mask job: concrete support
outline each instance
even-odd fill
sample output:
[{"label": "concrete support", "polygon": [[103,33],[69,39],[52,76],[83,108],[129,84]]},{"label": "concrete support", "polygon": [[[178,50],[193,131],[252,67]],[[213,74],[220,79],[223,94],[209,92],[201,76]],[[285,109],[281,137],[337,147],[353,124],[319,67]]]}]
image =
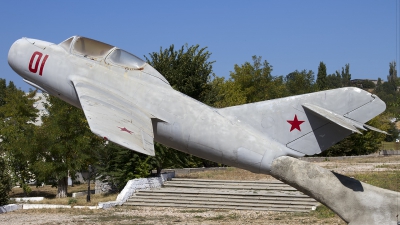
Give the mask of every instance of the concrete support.
[{"label": "concrete support", "polygon": [[325,205],[339,215],[343,220],[351,225],[362,224],[390,224],[397,225],[400,218],[396,217],[400,214],[400,193],[376,187],[325,169],[310,163],[286,156],[282,156],[274,160],[272,166],[271,175],[280,180],[294,187]]}]

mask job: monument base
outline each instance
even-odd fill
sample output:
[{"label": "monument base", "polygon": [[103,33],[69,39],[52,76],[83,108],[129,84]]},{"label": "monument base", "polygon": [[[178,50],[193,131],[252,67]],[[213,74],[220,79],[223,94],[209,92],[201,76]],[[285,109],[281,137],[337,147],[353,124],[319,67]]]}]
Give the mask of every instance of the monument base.
[{"label": "monument base", "polygon": [[271,171],[271,175],[285,183],[312,197],[329,208],[345,221],[351,225],[364,224],[390,224],[397,225],[400,218],[400,193],[380,188],[364,183],[352,178],[333,172],[310,163],[286,156],[282,156],[275,159],[272,164]]}]

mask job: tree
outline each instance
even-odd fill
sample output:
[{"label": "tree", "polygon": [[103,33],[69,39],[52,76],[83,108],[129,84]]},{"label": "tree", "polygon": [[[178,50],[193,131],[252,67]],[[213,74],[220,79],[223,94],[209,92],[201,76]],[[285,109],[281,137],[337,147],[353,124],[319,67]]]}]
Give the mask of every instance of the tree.
[{"label": "tree", "polygon": [[37,114],[37,110],[33,107],[35,92],[27,94],[16,88],[13,82],[9,82],[9,86],[5,86],[5,80],[1,80],[0,83],[0,114],[2,122],[0,124],[1,140],[1,154],[4,158],[7,166],[7,171],[11,172],[13,181],[13,183],[18,182],[23,188],[25,195],[29,195],[30,189],[27,183],[34,178],[34,174],[30,170],[32,163],[31,163],[34,156],[31,151],[32,145],[35,141],[34,136],[34,132],[35,126],[31,123],[35,122]]},{"label": "tree", "polygon": [[151,157],[143,154],[138,154],[135,152],[126,148],[113,143],[108,143],[108,144],[98,148],[97,155],[99,159],[98,163],[96,165],[96,169],[97,173],[101,175],[100,179],[105,180],[111,183],[116,186],[121,191],[129,180],[137,178],[146,177],[150,174],[151,169],[149,161]]},{"label": "tree", "polygon": [[327,89],[333,89],[342,87],[341,76],[339,72],[340,71],[336,71],[336,73],[328,75],[326,81],[327,79]]},{"label": "tree", "polygon": [[318,88],[318,90],[324,90],[328,89],[327,78],[327,72],[326,65],[321,61],[318,68],[318,71],[316,83]]},{"label": "tree", "polygon": [[387,76],[388,80],[388,82],[383,82],[379,77],[377,86],[375,89],[375,93],[385,102],[387,107],[386,111],[387,113],[391,113],[392,117],[400,118],[400,92],[396,90],[400,85],[400,80],[397,76],[396,63],[395,61],[389,63],[389,75]]},{"label": "tree", "polygon": [[297,70],[293,72],[288,74],[285,78],[286,84],[286,86],[291,96],[292,95],[297,95],[314,92],[315,90],[314,79],[314,75],[313,71],[309,70],[309,71],[304,70],[300,71]]},{"label": "tree", "polygon": [[268,85],[272,80],[273,78],[271,74],[272,70],[272,66],[265,60],[261,62],[262,57],[252,56],[253,63],[246,62],[240,66],[236,64],[234,66],[234,71],[230,73],[230,80],[239,85],[240,89],[244,94],[246,98],[247,103],[254,102],[267,99],[266,92]]},{"label": "tree", "polygon": [[[207,51],[207,47],[202,48],[198,45],[189,46],[186,44],[176,51],[173,44],[169,48],[163,49],[161,47],[159,52],[153,52],[149,54],[149,57],[145,56],[147,62],[151,65],[167,79],[173,88],[193,98],[209,105],[213,105],[216,100],[215,92],[212,88],[211,79],[214,75],[212,72],[212,65],[215,61],[209,61],[211,53]],[[156,144],[155,147],[156,156],[149,160],[154,168],[156,168],[158,173],[161,172],[161,168],[176,167],[182,167],[183,163],[187,165],[190,164],[196,167],[199,162],[207,165],[208,161],[180,152],[166,146],[160,144]]]},{"label": "tree", "polygon": [[377,94],[382,92],[382,79],[380,78],[378,78],[377,83],[375,89],[375,91]]},{"label": "tree", "polygon": [[36,159],[32,167],[36,175],[37,181],[44,181],[55,180],[58,189],[57,193],[57,197],[67,197],[68,174],[74,175],[76,172],[87,169],[88,165],[92,165],[98,160],[94,157],[97,149],[104,141],[93,134],[90,130],[87,122],[82,110],[76,108],[53,96],[47,96],[48,103],[44,105],[49,114],[42,117],[43,124],[36,129],[36,145],[34,146]]},{"label": "tree", "polygon": [[375,88],[375,84],[370,80],[362,80],[361,82],[362,88],[367,89],[371,89]]},{"label": "tree", "polygon": [[397,78],[397,76],[396,61],[393,61],[389,63],[389,69],[388,82],[392,82],[396,83],[397,81],[398,76]]},{"label": "tree", "polygon": [[8,168],[7,168],[5,160],[1,157],[0,158],[0,206],[2,206],[8,204],[9,198],[9,192],[10,192],[12,188],[11,179]]},{"label": "tree", "polygon": [[210,88],[207,83],[211,81],[212,73],[212,64],[216,61],[209,61],[211,54],[207,51],[207,47],[202,48],[198,45],[189,46],[186,44],[178,50],[175,50],[173,45],[165,49],[160,48],[160,52],[151,52],[149,58],[145,56],[147,62],[163,75],[169,82],[173,88],[195,99],[203,102],[204,98],[210,90]]},{"label": "tree", "polygon": [[396,140],[399,136],[400,132],[396,127],[395,122],[389,124],[389,127],[387,131],[390,135],[386,135],[385,140],[387,142],[392,142]]},{"label": "tree", "polygon": [[226,82],[224,78],[215,78],[212,83],[213,87],[213,90],[215,90],[217,98],[213,106],[218,108],[222,108],[232,106],[243,104],[245,104],[247,101],[246,97],[244,93],[241,89],[241,86],[237,83],[232,80],[227,80]]},{"label": "tree", "polygon": [[246,103],[250,103],[254,102],[267,100],[287,96],[288,94],[284,85],[282,77],[275,77],[271,75],[272,69],[272,65],[269,64],[267,60],[262,61],[262,56],[252,56],[253,63],[246,62],[240,66],[236,64],[234,66],[234,71],[230,73],[230,79],[226,82],[225,91],[224,95],[229,98],[229,93],[232,93],[238,101],[231,104],[243,104],[243,100],[245,99]]},{"label": "tree", "polygon": [[341,75],[342,81],[342,85],[343,87],[347,87],[351,86],[351,81],[350,83],[351,79],[350,68],[349,64],[346,64],[345,67],[342,67]]}]

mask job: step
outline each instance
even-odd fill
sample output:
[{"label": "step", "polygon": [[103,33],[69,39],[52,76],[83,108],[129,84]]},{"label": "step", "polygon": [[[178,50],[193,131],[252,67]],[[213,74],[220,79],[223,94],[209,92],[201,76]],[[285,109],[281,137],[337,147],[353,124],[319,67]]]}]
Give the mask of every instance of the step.
[{"label": "step", "polygon": [[208,180],[206,179],[189,179],[173,178],[172,181],[167,181],[162,188],[147,190],[141,190],[129,198],[123,205],[161,207],[205,208],[210,209],[229,209],[271,211],[294,212],[308,212],[319,203],[313,199],[292,187],[277,180],[263,181]]},{"label": "step", "polygon": [[210,185],[204,184],[206,185],[190,184],[183,184],[167,183],[167,181],[164,185],[164,187],[178,187],[203,188],[207,188],[226,189],[240,189],[259,190],[276,190],[293,191],[297,191],[296,189],[289,186],[285,187],[264,186],[241,186],[221,185]]},{"label": "step", "polygon": [[136,201],[134,202],[143,201],[178,201],[182,201],[193,202],[198,201],[221,202],[249,203],[254,204],[271,204],[294,205],[308,205],[313,206],[317,204],[316,202],[306,201],[299,201],[293,200],[295,201],[281,200],[261,200],[249,199],[241,198],[243,199],[232,198],[226,199],[228,198],[221,198],[210,196],[212,197],[182,197],[176,198],[179,196],[166,196],[162,197],[156,196],[158,197],[144,196],[136,196],[135,198],[131,198],[127,200],[130,201]]},{"label": "step", "polygon": [[318,202],[311,198],[305,198],[301,197],[297,198],[295,196],[293,197],[272,196],[268,197],[259,196],[241,195],[230,195],[210,194],[207,193],[203,194],[198,194],[176,193],[159,193],[155,192],[151,193],[145,193],[139,192],[130,198],[144,197],[149,198],[176,198],[180,197],[180,198],[184,197],[201,198],[222,198],[227,199],[227,197],[230,199],[239,199],[260,200],[258,201],[268,200],[273,201],[271,200],[288,201],[294,201],[311,202],[315,203]]},{"label": "step", "polygon": [[248,196],[257,196],[272,197],[270,196],[277,197],[287,197],[306,198],[310,198],[310,197],[299,192],[284,193],[280,192],[260,191],[255,193],[241,190],[236,190],[214,189],[193,189],[193,190],[189,188],[183,189],[162,188],[160,189],[146,190],[142,190],[137,193],[165,193],[184,194],[182,193],[189,194],[212,194],[227,195]]},{"label": "step", "polygon": [[262,207],[251,207],[235,206],[221,205],[217,205],[187,204],[182,204],[160,203],[142,203],[136,202],[134,203],[128,202],[123,204],[124,205],[129,206],[133,206],[154,207],[171,207],[192,208],[197,208],[218,209],[224,209],[245,210],[250,210],[265,211],[269,211],[290,212],[309,212],[311,209],[286,208],[268,207],[270,208]]},{"label": "step", "polygon": [[175,182],[176,181],[184,181],[203,182],[215,182],[234,183],[248,183],[267,184],[286,184],[278,180],[264,180],[260,181],[248,180],[219,180],[201,179],[195,179],[177,178],[172,178],[171,180]]},{"label": "step", "polygon": [[293,188],[291,186],[281,183],[265,183],[261,184],[257,183],[233,183],[215,182],[202,182],[184,181],[167,181],[169,182],[165,182],[165,184],[182,184],[201,185],[213,185],[232,186],[238,186],[251,187],[255,186],[266,187],[289,187]]}]

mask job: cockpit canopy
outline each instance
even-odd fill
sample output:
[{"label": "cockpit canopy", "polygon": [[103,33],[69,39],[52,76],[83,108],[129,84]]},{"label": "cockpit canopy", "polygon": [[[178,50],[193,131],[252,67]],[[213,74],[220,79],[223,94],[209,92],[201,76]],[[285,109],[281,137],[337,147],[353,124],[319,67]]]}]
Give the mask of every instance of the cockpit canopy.
[{"label": "cockpit canopy", "polygon": [[118,48],[102,42],[88,38],[77,36],[75,36],[70,38],[59,44],[63,48],[67,51],[80,56],[99,62],[103,60],[108,64],[121,67],[135,69],[142,69],[146,62],[134,55],[128,52]]},{"label": "cockpit canopy", "polygon": [[146,62],[132,54],[121,49],[115,48],[109,55],[106,60],[106,62],[112,64],[124,67],[127,67],[136,69],[143,68],[143,67]]}]

